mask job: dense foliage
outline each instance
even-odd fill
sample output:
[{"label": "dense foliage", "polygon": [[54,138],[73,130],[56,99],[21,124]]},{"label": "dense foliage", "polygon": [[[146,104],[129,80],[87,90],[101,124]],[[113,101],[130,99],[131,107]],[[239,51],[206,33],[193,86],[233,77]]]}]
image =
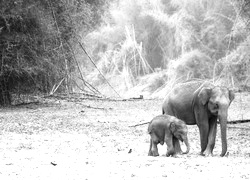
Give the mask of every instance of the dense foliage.
[{"label": "dense foliage", "polygon": [[[169,83],[182,81],[192,78],[212,79],[220,83],[225,83],[229,86],[243,90],[250,89],[249,33],[250,3],[246,0],[141,0],[70,0],[1,0],[0,5],[0,104],[11,104],[11,97],[19,94],[46,93],[58,91],[63,92],[75,91],[77,87],[82,90],[87,85],[111,92],[107,87],[107,83],[121,93],[139,85],[154,92],[160,86],[163,90]],[[79,42],[83,42],[87,51],[99,69],[95,68],[79,45]],[[104,75],[109,83],[104,80]]]},{"label": "dense foliage", "polygon": [[[166,83],[186,80],[192,78],[212,79],[221,84],[225,84],[235,88],[246,89],[250,87],[250,64],[248,56],[249,27],[249,9],[246,5],[247,1],[215,0],[143,0],[139,1],[133,0],[119,0],[110,7],[109,16],[106,20],[104,25],[95,31],[88,35],[88,39],[90,50],[98,61],[99,66],[110,80],[110,81],[119,81],[119,88],[124,81],[123,89],[129,89],[133,86],[140,84],[141,77],[148,73],[157,72],[161,69],[167,69],[165,80]],[[95,79],[96,74],[92,73],[91,79]],[[121,76],[120,80],[116,79]],[[98,77],[96,82],[99,83]]]},{"label": "dense foliage", "polygon": [[99,14],[95,9],[101,9],[102,3],[96,1],[74,0],[70,1],[64,0],[4,0],[0,2],[0,61],[1,65],[0,76],[0,104],[9,104],[11,101],[11,94],[46,92],[50,91],[54,84],[63,79],[65,79],[59,90],[64,91],[69,89],[70,81],[70,72],[74,71],[74,64],[72,60],[72,54],[71,50],[75,45],[78,38],[91,30],[97,25],[100,20]]}]

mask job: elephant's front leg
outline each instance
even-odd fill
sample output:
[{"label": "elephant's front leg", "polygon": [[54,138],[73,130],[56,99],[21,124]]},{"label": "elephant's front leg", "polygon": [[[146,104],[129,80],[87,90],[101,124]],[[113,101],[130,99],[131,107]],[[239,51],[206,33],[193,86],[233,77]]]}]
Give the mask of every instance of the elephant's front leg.
[{"label": "elephant's front leg", "polygon": [[159,156],[157,145],[159,143],[152,141],[152,155],[155,156]]},{"label": "elephant's front leg", "polygon": [[177,155],[177,153],[181,154],[184,152],[182,152],[179,140],[175,137],[173,137],[173,141],[174,151]]},{"label": "elephant's front leg", "polygon": [[166,155],[167,157],[172,156],[175,154],[175,151],[173,143],[173,136],[172,135],[169,137],[165,138],[165,142],[167,145],[167,151]]},{"label": "elephant's front leg", "polygon": [[213,118],[209,120],[209,126],[208,143],[206,149],[204,153],[205,156],[208,156],[213,155],[213,151],[215,144],[216,135],[217,131],[217,118]]},{"label": "elephant's front leg", "polygon": [[153,156],[152,147],[152,139],[150,139],[150,144],[149,149],[148,156]]},{"label": "elephant's front leg", "polygon": [[206,111],[202,108],[196,107],[194,112],[195,114],[196,123],[197,123],[199,130],[200,134],[200,138],[201,152],[201,153],[199,154],[204,155],[204,150],[205,152],[208,142],[209,126],[208,117]]},{"label": "elephant's front leg", "polygon": [[201,150],[201,155],[204,155],[204,150],[205,152],[208,142],[208,137],[209,129],[209,125],[207,121],[206,121],[202,122],[202,123],[198,125],[200,134],[200,138]]},{"label": "elephant's front leg", "polygon": [[151,156],[159,156],[157,145],[158,145],[159,140],[156,134],[154,133],[151,134],[150,144],[149,151],[148,155]]}]

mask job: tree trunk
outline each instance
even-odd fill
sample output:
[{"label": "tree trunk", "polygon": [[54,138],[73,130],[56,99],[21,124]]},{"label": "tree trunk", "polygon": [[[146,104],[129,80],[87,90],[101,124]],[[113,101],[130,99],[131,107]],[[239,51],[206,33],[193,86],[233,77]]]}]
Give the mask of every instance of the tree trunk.
[{"label": "tree trunk", "polygon": [[4,88],[1,88],[0,91],[0,106],[6,106],[11,105],[11,96],[9,92],[10,91],[5,91]]}]

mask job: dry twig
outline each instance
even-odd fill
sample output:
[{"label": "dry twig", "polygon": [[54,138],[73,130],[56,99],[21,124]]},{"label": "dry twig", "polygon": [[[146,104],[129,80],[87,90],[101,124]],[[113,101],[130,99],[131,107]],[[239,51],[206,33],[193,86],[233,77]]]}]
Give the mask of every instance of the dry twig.
[{"label": "dry twig", "polygon": [[132,125],[128,126],[130,127],[135,127],[148,124],[151,122],[145,122],[143,123]]}]

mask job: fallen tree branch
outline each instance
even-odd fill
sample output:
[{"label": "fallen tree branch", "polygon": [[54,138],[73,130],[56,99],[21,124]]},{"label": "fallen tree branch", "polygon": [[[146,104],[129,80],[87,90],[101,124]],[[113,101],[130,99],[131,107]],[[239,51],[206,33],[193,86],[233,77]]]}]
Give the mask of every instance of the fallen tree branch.
[{"label": "fallen tree branch", "polygon": [[37,101],[32,101],[34,102],[23,102],[18,104],[12,105],[15,106],[23,106],[33,104],[37,105],[41,102]]},{"label": "fallen tree branch", "polygon": [[[134,97],[128,99],[130,100],[134,100],[143,99],[143,95],[138,96],[140,97]],[[126,100],[126,99],[125,98],[125,100]]]},{"label": "fallen tree branch", "polygon": [[[82,105],[85,107],[93,109],[106,110],[108,109],[106,108],[103,108],[95,107],[88,105]],[[107,108],[109,109],[113,109],[111,108]]]},{"label": "fallen tree branch", "polygon": [[[63,93],[51,95],[46,95],[42,97],[45,98],[50,98],[65,99],[80,99],[78,100],[88,99],[90,97],[95,100],[96,99],[101,99],[104,97],[93,94],[91,94],[87,92],[88,93],[70,93],[68,94],[73,96],[68,96],[68,95]],[[82,95],[87,97],[76,97],[72,95],[76,95],[78,94]]]},{"label": "fallen tree branch", "polygon": [[151,123],[149,122],[146,122],[142,123],[129,126],[130,127],[135,127],[147,124]]},{"label": "fallen tree branch", "polygon": [[250,119],[241,119],[243,120],[238,120],[228,121],[227,124],[237,124],[246,123],[250,122]]},{"label": "fallen tree branch", "polygon": [[[250,119],[247,119],[243,120],[238,120],[228,121],[227,124],[239,124],[246,123],[250,122]],[[149,122],[145,122],[143,123],[137,124],[129,126],[130,127],[142,126],[141,125],[149,124]],[[244,129],[250,129],[250,128],[241,128]],[[217,123],[219,123],[218,121]]]},{"label": "fallen tree branch", "polygon": [[238,128],[236,129],[246,130],[250,130],[250,126],[248,129],[248,127],[244,127],[232,126],[227,127],[231,129],[234,129]]},{"label": "fallen tree branch", "polygon": [[153,99],[143,99],[145,98],[141,95],[138,97],[134,97],[126,99],[117,99],[109,98],[105,98],[105,100],[110,101],[115,101],[113,102],[120,101],[132,101],[147,100],[155,100]]}]

